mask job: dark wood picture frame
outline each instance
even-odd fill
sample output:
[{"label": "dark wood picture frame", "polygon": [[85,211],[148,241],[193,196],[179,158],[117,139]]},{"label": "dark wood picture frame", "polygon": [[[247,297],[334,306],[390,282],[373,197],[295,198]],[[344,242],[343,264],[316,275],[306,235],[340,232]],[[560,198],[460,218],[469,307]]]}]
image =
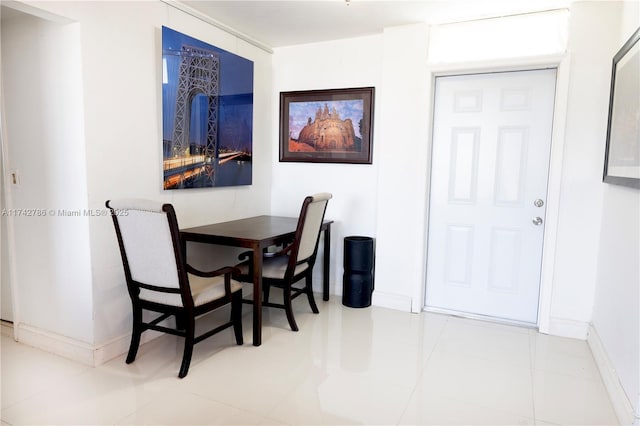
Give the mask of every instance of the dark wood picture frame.
[{"label": "dark wood picture frame", "polygon": [[606,142],[603,182],[640,189],[640,124],[637,118],[640,114],[640,28],[638,28],[630,38],[615,55],[613,59]]},{"label": "dark wood picture frame", "polygon": [[375,88],[371,87],[358,88],[280,92],[280,153],[279,158],[281,162],[343,163],[358,164],[372,164],[373,117]]}]

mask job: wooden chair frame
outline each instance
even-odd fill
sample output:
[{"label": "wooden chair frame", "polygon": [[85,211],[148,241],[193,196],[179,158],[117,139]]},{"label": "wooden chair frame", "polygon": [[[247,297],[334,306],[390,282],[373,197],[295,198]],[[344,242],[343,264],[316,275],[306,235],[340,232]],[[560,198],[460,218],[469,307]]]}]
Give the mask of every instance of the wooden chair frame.
[{"label": "wooden chair frame", "polygon": [[[179,281],[179,288],[174,289],[152,285],[135,281],[132,277],[127,254],[124,244],[118,217],[121,212],[116,212],[108,200],[105,206],[110,209],[121,254],[128,291],[132,302],[133,325],[131,341],[126,360],[127,365],[135,360],[139,346],[142,333],[147,330],[153,330],[185,338],[183,357],[178,376],[182,378],[187,375],[191,361],[194,345],[211,336],[225,329],[233,326],[236,341],[238,345],[243,345],[242,316],[242,290],[231,292],[231,276],[238,271],[232,267],[226,267],[211,271],[205,272],[198,270],[187,264],[174,207],[170,204],[162,204],[162,210],[167,216],[177,268]],[[195,307],[188,277],[188,273],[202,277],[224,276],[225,295],[220,298]],[[195,336],[195,318],[231,303],[231,314],[229,320],[221,325],[198,336]],[[163,293],[181,294],[182,306],[175,306],[144,300],[139,297],[140,289],[146,289]],[[147,322],[143,320],[143,310],[155,312],[161,315]],[[159,324],[172,316],[176,318],[176,328],[172,328]]]},{"label": "wooden chair frame", "polygon": [[[309,206],[314,200],[314,196],[308,196],[304,199],[293,240],[278,251],[273,253],[265,253],[265,258],[275,258],[283,255],[288,257],[287,269],[282,279],[271,278],[263,276],[263,306],[284,309],[289,325],[293,331],[298,331],[299,329],[294,317],[292,306],[293,299],[305,293],[312,311],[316,315],[319,311],[313,294],[312,281],[313,269],[316,260],[322,224],[328,203],[326,201],[320,220],[315,241],[315,248],[309,257],[297,260],[302,235],[305,225]],[[253,273],[252,268],[253,263],[251,260],[252,252],[245,252],[240,255],[240,260],[248,260],[242,263],[248,264],[248,273],[234,276],[237,280],[244,282],[252,282]],[[271,286],[283,289],[283,303],[274,303],[269,301]],[[305,270],[297,274],[295,272],[297,266],[305,263],[309,264]],[[305,282],[304,287],[300,288],[293,286],[303,278]],[[244,303],[253,304],[252,300],[244,299]]]}]

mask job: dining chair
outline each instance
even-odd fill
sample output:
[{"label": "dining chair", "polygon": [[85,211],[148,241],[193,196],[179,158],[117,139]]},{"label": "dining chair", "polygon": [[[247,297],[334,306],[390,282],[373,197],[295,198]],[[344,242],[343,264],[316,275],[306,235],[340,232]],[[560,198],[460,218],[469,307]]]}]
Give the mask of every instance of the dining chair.
[{"label": "dining chair", "polygon": [[[132,304],[133,324],[131,341],[126,361],[128,365],[135,360],[142,333],[148,329],[179,336],[185,339],[183,357],[178,376],[183,379],[188,373],[194,345],[207,338],[233,325],[237,345],[243,345],[243,338],[241,317],[242,303],[242,285],[231,278],[235,268],[227,267],[207,272],[200,271],[187,264],[186,257],[180,235],[175,211],[172,205],[147,200],[131,199],[107,200],[106,207],[110,209],[120,250],[128,290]],[[195,320],[202,315],[222,307],[231,303],[230,320],[195,337]],[[156,313],[150,316],[156,318],[144,321],[143,310]],[[175,316],[175,329],[162,321]]]},{"label": "dining chair", "polygon": [[[304,198],[295,233],[292,241],[276,252],[264,253],[262,270],[263,290],[263,306],[279,308],[285,310],[288,323],[293,331],[298,331],[292,308],[292,300],[302,294],[306,294],[313,313],[319,313],[313,294],[312,281],[313,267],[315,263],[321,227],[328,202],[332,198],[332,194],[326,193],[320,193]],[[247,252],[240,255],[240,259],[247,259],[236,266],[240,272],[235,275],[236,280],[249,283],[253,282],[252,259],[252,252]],[[271,286],[283,289],[283,304],[269,302],[270,291]],[[295,287],[293,285],[304,279],[304,287]],[[245,300],[246,303],[254,303],[249,300]]]}]

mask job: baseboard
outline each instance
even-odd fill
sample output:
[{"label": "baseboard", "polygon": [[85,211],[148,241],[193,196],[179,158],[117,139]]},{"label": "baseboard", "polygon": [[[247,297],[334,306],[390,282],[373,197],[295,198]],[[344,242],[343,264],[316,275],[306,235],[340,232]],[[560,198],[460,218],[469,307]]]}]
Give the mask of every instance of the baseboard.
[{"label": "baseboard", "polygon": [[585,322],[565,319],[553,318],[549,318],[549,332],[548,334],[556,336],[572,338],[583,340],[587,339],[589,328],[589,324]]},{"label": "baseboard", "polygon": [[374,290],[372,297],[372,305],[386,308],[408,312],[411,312],[412,299],[409,297],[400,295],[381,292]]},{"label": "baseboard", "polygon": [[[128,352],[131,338],[131,334],[127,332],[127,334],[113,339],[110,341],[95,348],[94,353],[94,366],[99,366],[112,359],[122,355]],[[140,344],[143,345],[163,335],[163,333],[152,330],[147,330],[142,334]]]},{"label": "baseboard", "polygon": [[20,323],[17,332],[19,342],[81,363],[90,366],[94,366],[94,350],[93,346],[85,342],[80,341],[42,329]]},{"label": "baseboard", "polygon": [[[374,289],[372,296],[372,305],[386,308],[408,312],[411,312],[412,306],[412,301],[411,297],[388,293],[381,292]],[[342,282],[330,281],[330,298],[341,298],[343,294]],[[322,294],[322,279],[321,275],[318,279],[314,278],[314,292]]]},{"label": "baseboard", "polygon": [[[115,338],[108,342],[99,346],[96,346],[45,330],[40,329],[29,325],[19,324],[18,329],[18,341],[23,344],[37,348],[89,366],[95,367],[103,364],[106,362],[127,352],[129,346],[131,335],[128,334]],[[141,344],[148,342],[162,335],[162,333],[154,331],[148,331],[142,334]]]},{"label": "baseboard", "polygon": [[636,425],[640,424],[640,420],[639,413],[635,413],[632,405],[620,381],[616,371],[607,354],[603,344],[598,334],[593,326],[589,324],[587,342],[590,348],[601,375],[616,414],[621,425]]}]

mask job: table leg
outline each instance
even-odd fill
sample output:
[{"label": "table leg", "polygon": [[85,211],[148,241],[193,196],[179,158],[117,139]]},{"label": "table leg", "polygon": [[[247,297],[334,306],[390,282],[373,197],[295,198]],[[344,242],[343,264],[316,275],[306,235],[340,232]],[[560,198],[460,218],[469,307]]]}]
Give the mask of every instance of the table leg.
[{"label": "table leg", "polygon": [[263,264],[262,255],[262,250],[258,247],[253,248],[253,346],[261,346],[262,309],[262,262]]},{"label": "table leg", "polygon": [[329,223],[326,228],[324,232],[324,240],[323,263],[323,300],[328,302],[329,298],[330,260],[330,250],[331,228],[331,224]]}]

